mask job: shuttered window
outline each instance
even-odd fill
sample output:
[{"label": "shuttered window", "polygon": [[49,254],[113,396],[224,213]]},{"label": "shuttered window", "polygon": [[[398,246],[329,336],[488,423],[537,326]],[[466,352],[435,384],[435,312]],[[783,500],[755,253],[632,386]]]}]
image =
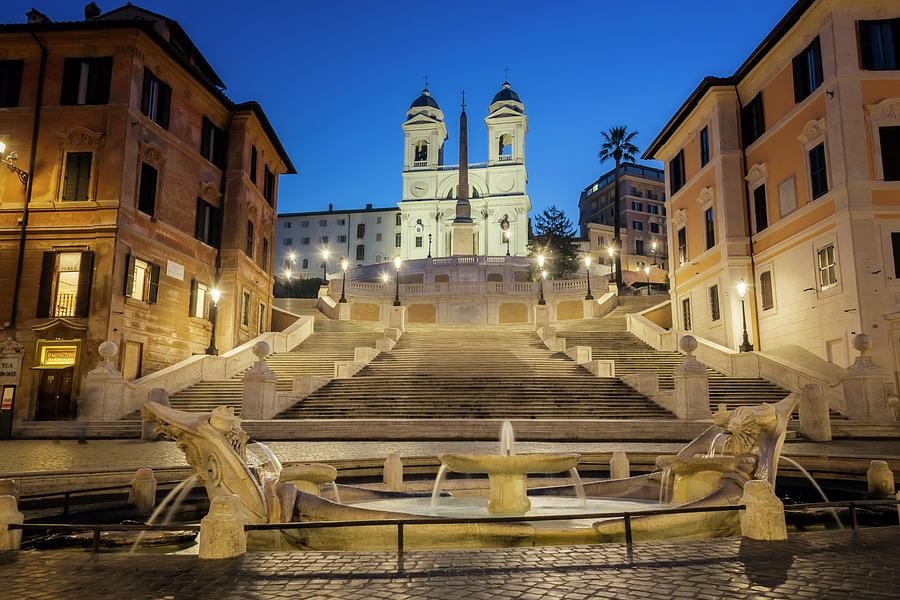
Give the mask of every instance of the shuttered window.
[{"label": "shuttered window", "polygon": [[715,246],[715,228],[713,208],[708,208],[705,212],[704,218],[705,222],[706,246],[707,251]]},{"label": "shuttered window", "polygon": [[89,151],[85,152],[67,152],[65,164],[62,199],[64,201],[87,201],[89,197],[91,168],[93,153]]},{"label": "shuttered window", "polygon": [[828,190],[827,169],[824,143],[821,143],[809,151],[809,166],[810,170],[812,198],[815,199],[825,194]]},{"label": "shuttered window", "polygon": [[743,147],[746,148],[762,135],[765,131],[765,125],[762,94],[758,93],[748,104],[741,109],[741,122]]},{"label": "shuttered window", "polygon": [[753,190],[754,201],[754,205],[756,225],[756,231],[757,233],[767,228],[768,224],[767,217],[767,203],[765,185],[761,185]]},{"label": "shuttered window", "polygon": [[207,318],[207,306],[209,287],[204,284],[192,279],[191,284],[189,311],[190,316],[198,318]]},{"label": "shuttered window", "polygon": [[160,274],[160,265],[136,258],[132,255],[127,255],[126,260],[125,284],[123,292],[124,296],[152,304],[157,303]]},{"label": "shuttered window", "polygon": [[714,285],[709,288],[710,317],[713,322],[720,320],[721,317],[720,312],[718,290],[718,286]]},{"label": "shuttered window", "polygon": [[275,194],[276,181],[274,172],[271,171],[268,166],[265,166],[264,175],[264,197],[270,206],[272,206],[274,202]]},{"label": "shuttered window", "polygon": [[760,278],[760,290],[762,310],[768,310],[774,308],[774,296],[773,291],[771,271],[766,271],[761,273]]},{"label": "shuttered window", "polygon": [[36,316],[40,318],[56,316],[88,317],[93,268],[93,251],[77,252],[58,252],[48,251],[43,254],[42,266]]},{"label": "shuttered window", "polygon": [[890,19],[892,20],[869,21],[859,21],[860,49],[862,68],[868,70],[897,70],[900,63],[900,19]]},{"label": "shuttered window", "polygon": [[218,232],[219,222],[219,209],[198,198],[197,203],[195,230],[195,238],[212,247],[218,248],[219,244],[219,236]]},{"label": "shuttered window", "polygon": [[670,169],[670,194],[674,195],[685,183],[685,171],[683,149],[670,161],[669,165]]},{"label": "shuttered window", "polygon": [[879,128],[879,133],[883,171],[885,181],[896,181],[900,180],[900,126],[887,126]]},{"label": "shuttered window", "polygon": [[677,248],[679,261],[679,265],[682,265],[687,262],[688,258],[686,235],[686,228],[682,227],[677,231]]},{"label": "shuttered window", "polygon": [[227,139],[224,131],[213,124],[207,117],[203,117],[201,136],[201,155],[214,165],[223,170],[226,168],[227,156]]},{"label": "shuttered window", "polygon": [[146,163],[142,163],[139,188],[138,209],[147,214],[153,216],[155,212],[155,206],[158,174],[157,169]]},{"label": "shuttered window", "polygon": [[692,328],[691,307],[690,302],[690,298],[686,298],[682,300],[682,314],[683,326],[684,330],[691,330]]},{"label": "shuttered window", "polygon": [[0,107],[16,107],[18,104],[22,78],[23,60],[4,60],[0,62]]},{"label": "shuttered window", "polygon": [[60,104],[65,105],[81,105],[108,104],[109,96],[112,66],[112,57],[102,57],[98,58],[65,58]]},{"label": "shuttered window", "polygon": [[793,59],[793,71],[795,102],[798,103],[807,97],[821,85],[823,81],[822,58],[819,38],[817,36],[810,45]]},{"label": "shuttered window", "polygon": [[247,235],[245,251],[248,257],[253,258],[254,242],[254,225],[251,221],[247,221]]},{"label": "shuttered window", "polygon": [[257,180],[258,160],[257,150],[255,146],[251,145],[250,164],[249,177],[252,183],[256,184]]},{"label": "shuttered window", "polygon": [[147,68],[145,68],[144,72],[141,109],[142,113],[162,127],[168,129],[171,98],[171,87],[162,81]]}]

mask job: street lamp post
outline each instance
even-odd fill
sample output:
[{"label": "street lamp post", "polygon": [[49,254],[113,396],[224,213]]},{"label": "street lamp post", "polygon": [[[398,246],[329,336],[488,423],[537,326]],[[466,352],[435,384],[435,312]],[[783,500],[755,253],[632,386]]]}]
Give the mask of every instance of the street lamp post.
[{"label": "street lamp post", "polygon": [[591,255],[585,255],[584,260],[585,265],[586,269],[587,289],[587,293],[584,300],[593,300],[593,297],[591,293],[590,282],[590,271]]},{"label": "street lamp post", "polygon": [[506,256],[510,256],[510,236],[511,234],[509,230],[505,230],[504,233],[505,240],[507,247]]},{"label": "street lamp post", "polygon": [[395,289],[395,298],[392,306],[402,306],[399,297],[399,277],[401,261],[400,256],[394,258],[394,265],[396,270]]},{"label": "street lamp post", "polygon": [[614,247],[610,246],[607,248],[607,252],[610,259],[611,271],[610,270],[611,280],[615,280],[615,265],[614,256],[615,252]]},{"label": "street lamp post", "polygon": [[342,272],[342,292],[338,303],[346,303],[347,301],[345,295],[346,273],[347,273],[348,265],[349,264],[347,259],[342,259],[341,264]]},{"label": "street lamp post", "polygon": [[432,258],[431,250],[432,242],[432,235],[430,232],[428,235],[428,253],[427,258]]},{"label": "street lamp post", "polygon": [[323,261],[323,280],[326,285],[328,284],[327,275],[327,261],[329,256],[329,252],[326,248],[322,251]]},{"label": "street lamp post", "polygon": [[544,293],[543,282],[547,275],[544,269],[545,258],[543,254],[538,256],[538,264],[541,271],[541,277],[539,281],[539,296],[538,305],[546,305],[546,302],[544,298]]},{"label": "street lamp post", "polygon": [[650,267],[645,265],[644,270],[647,280],[647,284],[648,294],[646,295],[650,296],[651,295],[650,278],[649,279]]},{"label": "street lamp post", "polygon": [[747,285],[743,280],[736,286],[741,299],[743,335],[743,341],[739,348],[740,352],[749,352],[753,351],[753,345],[749,343],[746,321],[745,304],[745,297],[747,290]]},{"label": "street lamp post", "polygon": [[18,167],[15,163],[18,157],[17,152],[11,150],[5,158],[3,156],[6,151],[6,145],[2,142],[0,142],[0,162],[8,168],[11,172],[15,173],[23,185],[27,185],[29,178],[28,172]]},{"label": "street lamp post", "polygon": [[656,266],[657,265],[656,258],[657,245],[657,241],[654,240],[652,243],[652,251],[653,259],[652,266]]},{"label": "street lamp post", "polygon": [[210,313],[211,333],[209,345],[206,350],[206,355],[218,355],[218,350],[215,343],[218,302],[222,293],[217,288],[213,288],[210,292],[210,296],[214,304],[210,308]]}]

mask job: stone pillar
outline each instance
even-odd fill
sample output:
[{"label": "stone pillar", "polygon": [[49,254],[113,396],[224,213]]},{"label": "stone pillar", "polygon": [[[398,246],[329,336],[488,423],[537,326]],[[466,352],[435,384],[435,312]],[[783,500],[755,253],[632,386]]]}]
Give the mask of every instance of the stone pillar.
[{"label": "stone pillar", "polygon": [[549,305],[540,305],[536,304],[533,306],[534,314],[534,327],[535,331],[545,326],[549,326],[550,322],[550,309]]},{"label": "stone pillar", "polygon": [[406,331],[405,327],[407,318],[407,306],[390,306],[389,323],[389,328],[397,329],[400,333],[404,333]]},{"label": "stone pillar", "polygon": [[613,452],[610,462],[610,479],[624,479],[630,477],[630,462],[625,452],[621,450],[617,450]]},{"label": "stone pillar", "polygon": [[597,302],[594,298],[593,300],[583,300],[583,319],[592,319],[595,317],[595,313]]},{"label": "stone pillar", "polygon": [[807,384],[802,387],[799,405],[799,416],[800,432],[807,438],[813,441],[830,441],[832,437],[829,408],[828,404],[823,395],[821,386],[817,384]]},{"label": "stone pillar", "polygon": [[889,376],[882,368],[875,364],[867,353],[871,346],[869,338],[866,334],[857,334],[853,340],[853,346],[860,353],[853,364],[846,369],[842,384],[844,399],[844,407],[846,415],[852,419],[872,420],[884,422],[894,422],[893,410],[889,403],[885,381]]},{"label": "stone pillar", "polygon": [[10,495],[0,495],[0,551],[11,550],[19,550],[21,543],[22,530],[10,530],[8,525],[15,524],[22,524],[24,521],[24,515],[18,511],[16,498]]},{"label": "stone pillar", "polygon": [[135,505],[139,513],[143,515],[151,515],[156,504],[157,481],[151,468],[144,467],[137,470],[131,482],[128,503]]},{"label": "stone pillar", "polygon": [[98,351],[102,359],[96,368],[84,376],[84,394],[78,401],[78,420],[88,420],[111,421],[120,419],[124,414],[124,402],[125,382],[121,373],[114,366],[111,360],[118,352],[118,346],[109,340],[99,344]]},{"label": "stone pillar", "polygon": [[351,308],[350,310],[351,305],[349,302],[345,303],[340,303],[340,302],[336,304],[336,319],[342,321],[346,320],[350,320]]},{"label": "stone pillar", "polygon": [[709,396],[708,375],[706,367],[692,355],[699,345],[693,336],[686,335],[681,338],[679,344],[681,349],[686,353],[682,364],[677,367],[674,374],[674,411],[677,417],[684,419],[707,419],[712,417],[709,405]]},{"label": "stone pillar", "polygon": [[15,480],[11,479],[0,479],[0,496],[4,496],[8,495],[14,497],[18,501],[20,495]]},{"label": "stone pillar", "polygon": [[383,476],[383,480],[390,491],[402,491],[403,487],[403,464],[399,454],[392,453],[387,456],[384,467]]},{"label": "stone pillar", "polygon": [[256,364],[243,374],[242,419],[269,419],[276,414],[276,388],[277,376],[266,366],[265,359],[270,353],[269,345],[265,342],[260,341],[253,346],[253,353],[257,358]]},{"label": "stone pillar", "polygon": [[895,493],[895,485],[894,476],[886,461],[880,460],[872,460],[867,471],[868,493],[868,497],[872,499],[884,499],[893,497]]},{"label": "stone pillar", "polygon": [[229,558],[246,553],[246,533],[244,529],[247,519],[242,510],[240,502],[237,496],[233,494],[228,494],[211,499],[209,513],[201,521],[201,527],[199,535],[199,559],[210,559]]},{"label": "stone pillar", "polygon": [[787,538],[787,531],[783,504],[774,493],[768,482],[761,480],[752,480],[745,483],[743,495],[740,501],[746,508],[740,512],[741,536],[758,540],[783,540]]},{"label": "stone pillar", "polygon": [[[155,432],[156,421],[147,421],[142,421],[141,440],[146,441],[158,441],[161,437]],[[170,406],[168,392],[163,388],[152,388],[148,397],[148,401],[157,403],[166,406]]]}]

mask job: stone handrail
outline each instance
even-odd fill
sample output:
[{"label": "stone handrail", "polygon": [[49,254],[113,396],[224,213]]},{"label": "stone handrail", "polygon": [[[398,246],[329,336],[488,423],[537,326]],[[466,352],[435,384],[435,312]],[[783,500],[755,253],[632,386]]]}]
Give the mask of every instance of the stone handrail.
[{"label": "stone handrail", "polygon": [[[538,296],[539,283],[533,282],[488,281],[459,281],[453,282],[400,284],[400,293],[401,297],[417,297],[441,295],[460,296],[487,295],[522,296]],[[394,296],[395,285],[388,283],[360,282],[347,281],[344,290],[347,297],[361,297],[382,298]],[[581,293],[585,292],[587,287],[586,279],[545,281],[545,295]],[[332,280],[329,285],[329,292],[332,297],[340,297],[342,284],[341,280]],[[604,289],[606,276],[592,277],[592,284],[597,290]],[[327,306],[322,306],[322,298],[320,298],[319,309],[331,318],[335,318],[328,311],[334,309],[333,302]]]},{"label": "stone handrail", "polygon": [[273,352],[285,352],[295,347],[304,340],[313,332],[314,318],[310,316],[302,316],[282,332],[267,332],[227,352],[217,356],[205,355],[196,355],[156,372],[126,384],[124,403],[124,414],[129,414],[140,409],[152,389],[163,388],[170,394],[175,393],[201,381],[223,381],[250,367],[254,361],[253,348],[257,342],[267,342]]},{"label": "stone handrail", "polygon": [[655,349],[661,351],[672,351],[676,350],[677,344],[676,336],[674,331],[665,329],[654,323],[639,313],[631,313],[626,316],[626,330],[631,333]]}]

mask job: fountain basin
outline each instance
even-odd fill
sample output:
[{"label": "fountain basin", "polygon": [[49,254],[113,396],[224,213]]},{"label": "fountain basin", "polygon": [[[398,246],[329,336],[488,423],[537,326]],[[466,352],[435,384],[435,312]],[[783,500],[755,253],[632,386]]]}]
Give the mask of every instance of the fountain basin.
[{"label": "fountain basin", "polygon": [[527,496],[527,473],[554,473],[571,470],[578,462],[581,455],[573,453],[536,453],[534,454],[506,455],[447,454],[439,454],[438,457],[451,471],[459,473],[487,473],[490,481],[490,493],[487,509],[491,513],[514,514],[524,514],[530,510],[531,503]]}]

